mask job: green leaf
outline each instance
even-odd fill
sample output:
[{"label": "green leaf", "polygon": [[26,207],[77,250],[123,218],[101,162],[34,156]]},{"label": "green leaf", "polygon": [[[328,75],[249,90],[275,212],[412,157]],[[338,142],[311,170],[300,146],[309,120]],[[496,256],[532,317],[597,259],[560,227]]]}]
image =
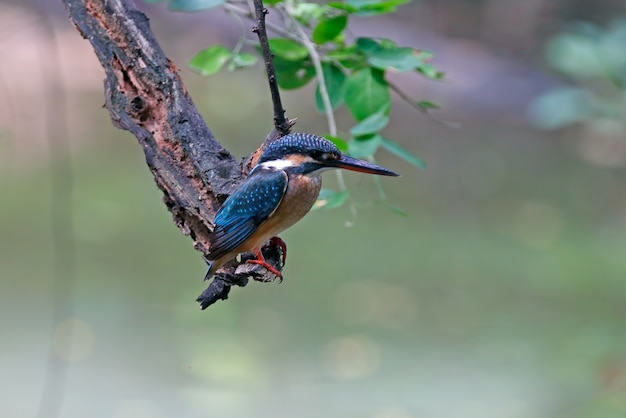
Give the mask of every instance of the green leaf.
[{"label": "green leaf", "polygon": [[436,103],[429,101],[420,101],[416,104],[423,110],[429,110],[440,109],[440,106]]},{"label": "green leaf", "polygon": [[428,50],[418,50],[418,57],[424,61],[425,62],[426,62],[432,59],[434,56],[433,52],[432,52]]},{"label": "green leaf", "polygon": [[398,47],[394,41],[387,39],[382,39],[378,40],[365,37],[361,37],[356,40],[355,45],[357,49],[367,56],[367,61],[372,67],[383,70],[390,69],[399,72],[404,72],[412,70],[417,70],[431,78],[439,79],[443,77],[443,73],[438,71],[427,63],[433,56],[432,52],[425,50],[418,50],[408,47]]},{"label": "green leaf", "polygon": [[275,5],[280,3],[284,0],[264,0],[264,3],[268,5]]},{"label": "green leaf", "polygon": [[293,40],[285,38],[270,38],[269,43],[271,52],[277,57],[281,58],[288,61],[299,61],[307,58],[309,54],[307,48]]},{"label": "green leaf", "polygon": [[408,213],[401,208],[392,204],[387,201],[383,200],[377,200],[376,202],[382,205],[386,208],[399,215],[403,217],[408,217]]},{"label": "green leaf", "polygon": [[391,100],[388,84],[384,79],[384,74],[381,70],[369,68],[365,68],[350,75],[346,81],[345,92],[345,101],[346,105],[356,120],[360,121],[375,113],[385,106],[390,106]]},{"label": "green leaf", "polygon": [[318,198],[320,200],[325,200],[329,198],[331,196],[336,193],[334,190],[325,188],[322,188],[319,193]]},{"label": "green leaf", "polygon": [[346,3],[342,2],[330,2],[326,3],[327,6],[335,9],[345,11],[349,13],[353,13],[357,12],[358,9],[356,7]]},{"label": "green leaf", "polygon": [[397,6],[410,2],[410,0],[347,0],[347,4],[357,9],[354,13],[361,16],[368,16],[389,13],[396,11]]},{"label": "green leaf", "polygon": [[294,72],[286,71],[276,71],[278,85],[282,88],[286,90],[291,90],[300,88],[306,85],[315,75],[315,69],[312,67],[306,67]]},{"label": "green leaf", "polygon": [[381,5],[386,3],[390,1],[391,0],[347,0],[346,3],[358,9],[364,7],[380,6]]},{"label": "green leaf", "polygon": [[242,52],[233,56],[231,61],[229,62],[228,69],[232,71],[251,67],[255,65],[257,61],[257,57],[254,55],[246,52]]},{"label": "green leaf", "polygon": [[348,144],[344,139],[330,135],[324,135],[324,139],[325,138],[329,140],[342,152],[347,152],[348,150]]},{"label": "green leaf", "polygon": [[387,125],[389,121],[389,117],[387,115],[389,108],[387,105],[380,109],[380,110],[364,119],[350,130],[350,133],[354,136],[360,136],[372,134],[376,133]]},{"label": "green leaf", "polygon": [[394,41],[390,39],[385,38],[381,38],[379,41],[380,45],[383,49],[393,49],[398,48],[397,43]]},{"label": "green leaf", "polygon": [[217,73],[226,62],[232,57],[232,52],[222,45],[216,45],[200,51],[189,61],[189,67],[194,70],[205,76],[208,76]]},{"label": "green leaf", "polygon": [[417,67],[417,71],[419,72],[428,78],[436,80],[440,80],[444,77],[444,73],[435,69],[434,67],[428,64],[424,64]]},{"label": "green leaf", "polygon": [[386,149],[389,152],[401,158],[420,169],[424,169],[426,166],[423,160],[416,156],[412,154],[398,144],[386,138],[382,138],[382,147]]},{"label": "green leaf", "polygon": [[226,0],[171,0],[168,6],[170,10],[174,11],[193,12],[207,9],[216,7],[226,3]]},{"label": "green leaf", "polygon": [[[277,45],[277,49],[290,57],[287,60],[284,56],[278,54],[272,49],[274,56],[273,61],[279,86],[284,89],[297,89],[307,84],[315,75],[315,70],[312,63],[308,57],[308,52],[304,49],[306,53],[302,59],[290,59],[297,55],[302,56],[301,48],[305,48],[292,40],[277,38],[269,39],[270,43],[270,48],[273,43]],[[262,53],[260,47],[254,47],[261,56]]]},{"label": "green leaf", "polygon": [[315,70],[311,62],[307,60],[297,61],[290,61],[275,57],[274,62],[278,85],[284,89],[297,89],[307,84],[315,75]]},{"label": "green leaf", "polygon": [[377,134],[372,135],[363,136],[356,138],[348,143],[348,151],[349,155],[355,158],[367,158],[373,156],[376,152],[383,142],[383,137]]},{"label": "green leaf", "polygon": [[366,57],[356,46],[352,45],[347,47],[341,47],[335,50],[329,51],[326,53],[325,60],[330,61],[339,62],[344,68],[349,69],[362,68],[365,66],[367,66]]},{"label": "green leaf", "polygon": [[345,190],[340,192],[336,192],[330,189],[322,189],[319,194],[318,198],[313,207],[314,210],[319,209],[323,207],[329,209],[335,208],[343,205],[349,196],[349,191]]},{"label": "green leaf", "polygon": [[326,59],[333,61],[338,61],[348,59],[354,59],[360,56],[358,49],[354,46],[348,46],[346,47],[341,47],[334,50],[331,50],[326,53]]},{"label": "green leaf", "polygon": [[296,3],[294,6],[292,16],[299,21],[299,22],[308,26],[311,21],[319,19],[323,17],[326,9],[324,6],[316,3],[308,3],[305,2],[301,3]]},{"label": "green leaf", "polygon": [[[333,64],[322,63],[322,66],[325,83],[328,93],[332,109],[334,110],[343,103],[345,92],[345,82],[347,77],[340,67]],[[323,101],[318,86],[315,93],[315,101],[317,109],[321,112],[325,112]]]},{"label": "green leaf", "polygon": [[371,38],[361,37],[356,39],[355,43],[358,49],[359,49],[368,55],[383,48],[379,42]]},{"label": "green leaf", "polygon": [[323,207],[327,209],[331,209],[336,208],[341,206],[345,203],[349,196],[349,190],[342,190],[344,191],[337,192],[327,197],[323,200],[318,199],[315,205],[318,207]]},{"label": "green leaf", "polygon": [[319,23],[315,27],[312,32],[312,39],[317,44],[323,44],[332,41],[340,35],[346,27],[347,23],[347,15],[341,15],[336,17],[320,19]]},{"label": "green leaf", "polygon": [[356,14],[362,16],[367,16],[388,13],[396,11],[397,6],[410,2],[412,0],[349,0],[346,2],[338,2],[334,1],[325,4],[332,8],[344,11],[351,14]]},{"label": "green leaf", "polygon": [[423,59],[419,57],[419,52],[412,48],[406,47],[399,48],[394,47],[392,48],[382,48],[371,52],[369,55],[368,61],[373,67],[381,69],[391,69],[400,72],[405,72],[414,70],[418,67],[424,65]]}]

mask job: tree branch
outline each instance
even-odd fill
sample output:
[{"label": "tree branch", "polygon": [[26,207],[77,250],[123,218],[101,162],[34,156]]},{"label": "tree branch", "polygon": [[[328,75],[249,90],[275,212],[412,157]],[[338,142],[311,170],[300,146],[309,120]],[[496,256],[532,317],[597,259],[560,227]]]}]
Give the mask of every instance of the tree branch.
[{"label": "tree branch", "polygon": [[273,56],[270,49],[266,28],[265,18],[268,11],[264,6],[262,0],[254,0],[255,13],[256,17],[256,25],[252,31],[257,34],[261,48],[263,59],[264,61],[272,99],[274,114],[274,124],[275,128],[282,136],[288,134],[292,125],[285,117],[285,111],[282,105],[276,77],[275,68],[273,62]]},{"label": "tree branch", "polygon": [[[144,152],[147,164],[164,196],[164,200],[177,226],[194,240],[194,247],[206,256],[209,251],[209,235],[212,228],[211,221],[225,196],[229,195],[244,177],[246,169],[226,150],[218,143],[198,112],[177,73],[177,68],[165,55],[152,34],[147,17],[135,8],[130,0],[63,0],[71,19],[84,38],[90,41],[106,75],[105,84],[106,105],[114,125],[130,132],[136,137]],[[263,272],[247,272],[236,275],[237,263],[231,263],[213,283],[212,301],[203,301],[203,307],[227,296],[231,284],[245,285],[245,278],[252,275],[256,280],[263,280]]]}]

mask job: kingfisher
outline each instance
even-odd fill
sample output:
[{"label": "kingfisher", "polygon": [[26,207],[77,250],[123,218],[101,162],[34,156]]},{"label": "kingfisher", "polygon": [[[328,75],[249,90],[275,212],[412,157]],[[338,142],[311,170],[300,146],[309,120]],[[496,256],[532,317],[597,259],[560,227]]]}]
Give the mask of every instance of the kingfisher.
[{"label": "kingfisher", "polygon": [[249,175],[225,201],[214,218],[214,228],[209,237],[210,248],[206,260],[210,266],[204,280],[208,280],[221,266],[243,253],[254,253],[256,257],[247,263],[259,264],[282,280],[281,273],[266,262],[261,252],[261,247],[270,239],[293,225],[308,213],[318,197],[322,184],[321,173],[331,169],[343,169],[365,173],[387,176],[398,176],[397,173],[366,161],[353,158],[344,154],[330,141],[322,137],[306,133],[293,133],[282,137],[268,145]]}]

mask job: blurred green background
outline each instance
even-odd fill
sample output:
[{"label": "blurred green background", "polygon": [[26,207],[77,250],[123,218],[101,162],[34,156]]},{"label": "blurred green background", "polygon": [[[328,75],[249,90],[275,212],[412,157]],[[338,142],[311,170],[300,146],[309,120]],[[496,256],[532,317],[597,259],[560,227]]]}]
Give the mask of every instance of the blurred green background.
[{"label": "blurred green background", "polygon": [[[409,213],[404,218],[375,203],[376,189],[371,178],[345,174],[359,209],[355,220],[347,208],[315,211],[283,235],[289,247],[284,283],[233,288],[230,299],[201,312],[193,299],[204,289],[205,263],[173,224],[133,137],[111,126],[102,92],[103,74],[87,42],[81,39],[57,2],[0,1],[0,173],[0,325],[0,418],[36,416],[52,351],[55,364],[67,365],[67,379],[53,373],[47,394],[63,388],[61,417],[124,418],[198,417],[451,418],[626,418],[626,93],[625,23],[626,3],[613,1],[423,0],[404,6],[398,16],[354,22],[354,35],[386,36],[406,45],[435,51],[435,66],[447,72],[447,82],[438,83],[404,76],[394,80],[415,97],[442,104],[435,117],[462,124],[454,130],[396,100],[386,135],[422,157],[429,167],[421,172],[382,151],[377,162],[403,174],[400,179],[382,179],[389,201]],[[240,159],[257,147],[271,127],[271,105],[261,66],[241,73],[221,73],[206,80],[186,69],[186,62],[200,49],[217,42],[233,46],[241,29],[222,13],[173,14],[162,5],[142,4],[166,53],[177,64],[193,98],[218,139]],[[53,244],[51,169],[73,168],[61,187],[72,187],[72,200],[60,203],[71,210],[71,225],[54,225],[71,233],[74,249]],[[288,116],[298,118],[296,130],[325,134],[325,120],[314,108],[313,87],[283,95]],[[54,255],[75,260],[74,280],[67,290],[68,276],[54,281]],[[58,157],[64,117],[59,102],[66,102],[71,161]],[[56,37],[51,39],[40,18],[42,12],[55,23]],[[351,127],[348,113],[340,110],[339,126]],[[326,174],[325,186],[334,187],[336,177]]]}]

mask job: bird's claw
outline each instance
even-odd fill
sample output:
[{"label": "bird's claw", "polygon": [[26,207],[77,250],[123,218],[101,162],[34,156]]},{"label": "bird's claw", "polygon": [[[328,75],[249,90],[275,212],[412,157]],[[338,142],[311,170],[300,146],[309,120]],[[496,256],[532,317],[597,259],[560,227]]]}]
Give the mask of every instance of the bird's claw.
[{"label": "bird's claw", "polygon": [[272,237],[269,241],[268,246],[276,248],[277,246],[280,250],[281,260],[281,266],[284,266],[286,261],[287,247],[285,242],[279,237],[275,236],[276,237]]},{"label": "bird's claw", "polygon": [[259,265],[264,268],[275,276],[275,278],[271,279],[266,279],[262,278],[258,279],[254,279],[264,282],[271,282],[278,278],[280,284],[281,282],[282,284],[283,278],[281,272],[280,272],[275,268],[269,264],[264,260],[258,260],[252,259],[254,260],[248,260],[246,263]]},{"label": "bird's claw", "polygon": [[247,260],[247,263],[259,265],[276,277],[272,278],[265,278],[268,276],[264,276],[261,278],[256,278],[254,279],[263,282],[271,282],[277,279],[282,283],[283,279],[281,270],[285,263],[286,259],[286,244],[280,237],[272,237],[261,250],[256,252],[256,259]]}]

